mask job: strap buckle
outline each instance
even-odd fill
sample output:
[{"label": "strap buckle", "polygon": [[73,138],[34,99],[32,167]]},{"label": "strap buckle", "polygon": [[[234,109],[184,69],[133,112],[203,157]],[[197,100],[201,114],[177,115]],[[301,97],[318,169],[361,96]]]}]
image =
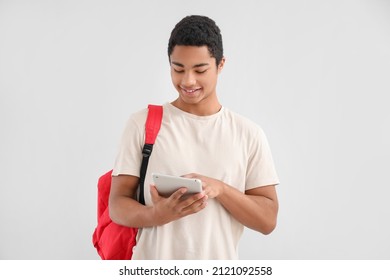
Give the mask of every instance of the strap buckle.
[{"label": "strap buckle", "polygon": [[142,151],[143,157],[150,157],[151,154],[153,149],[153,144],[145,144]]}]

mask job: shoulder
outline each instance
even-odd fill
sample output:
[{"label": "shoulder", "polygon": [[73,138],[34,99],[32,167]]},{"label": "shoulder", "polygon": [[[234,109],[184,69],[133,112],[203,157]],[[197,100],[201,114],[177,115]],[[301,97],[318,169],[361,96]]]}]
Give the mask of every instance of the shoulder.
[{"label": "shoulder", "polygon": [[240,132],[246,135],[262,135],[264,134],[263,130],[259,124],[252,120],[242,115],[227,108],[224,108],[224,117],[227,122],[237,130],[237,132]]},{"label": "shoulder", "polygon": [[140,123],[138,122],[144,123],[147,117],[148,111],[148,109],[146,108],[144,108],[131,114],[129,120],[134,121],[132,122]]},{"label": "shoulder", "polygon": [[132,137],[138,135],[142,135],[144,130],[145,123],[147,116],[147,112],[148,114],[147,108],[131,113],[130,115],[125,123],[125,127],[123,132],[123,136],[130,137]]},{"label": "shoulder", "polygon": [[142,128],[144,125],[147,117],[148,111],[147,107],[138,111],[131,113],[127,121],[127,126]]}]

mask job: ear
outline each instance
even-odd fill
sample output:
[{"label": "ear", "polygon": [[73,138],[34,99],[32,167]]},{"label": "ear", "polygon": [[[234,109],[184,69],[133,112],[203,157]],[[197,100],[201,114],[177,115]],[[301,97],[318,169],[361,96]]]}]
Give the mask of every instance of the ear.
[{"label": "ear", "polygon": [[222,57],[222,58],[218,66],[218,74],[221,72],[224,66],[226,60],[225,57]]}]

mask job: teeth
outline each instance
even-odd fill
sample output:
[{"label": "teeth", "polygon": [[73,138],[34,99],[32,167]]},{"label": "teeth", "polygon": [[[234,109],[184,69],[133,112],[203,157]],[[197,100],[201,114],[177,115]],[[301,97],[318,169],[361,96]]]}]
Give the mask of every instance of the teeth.
[{"label": "teeth", "polygon": [[192,93],[198,90],[198,89],[191,90],[183,89],[185,91],[189,93]]}]

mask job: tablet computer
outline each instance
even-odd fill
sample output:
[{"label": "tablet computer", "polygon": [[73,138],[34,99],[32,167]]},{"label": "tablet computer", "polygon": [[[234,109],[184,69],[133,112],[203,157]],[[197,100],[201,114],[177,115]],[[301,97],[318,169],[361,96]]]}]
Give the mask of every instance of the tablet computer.
[{"label": "tablet computer", "polygon": [[153,173],[152,175],[154,183],[160,195],[165,197],[169,196],[177,190],[182,187],[186,187],[187,191],[185,195],[198,193],[202,192],[202,184],[201,180],[193,178],[187,178],[176,176],[166,175],[157,173]]}]

